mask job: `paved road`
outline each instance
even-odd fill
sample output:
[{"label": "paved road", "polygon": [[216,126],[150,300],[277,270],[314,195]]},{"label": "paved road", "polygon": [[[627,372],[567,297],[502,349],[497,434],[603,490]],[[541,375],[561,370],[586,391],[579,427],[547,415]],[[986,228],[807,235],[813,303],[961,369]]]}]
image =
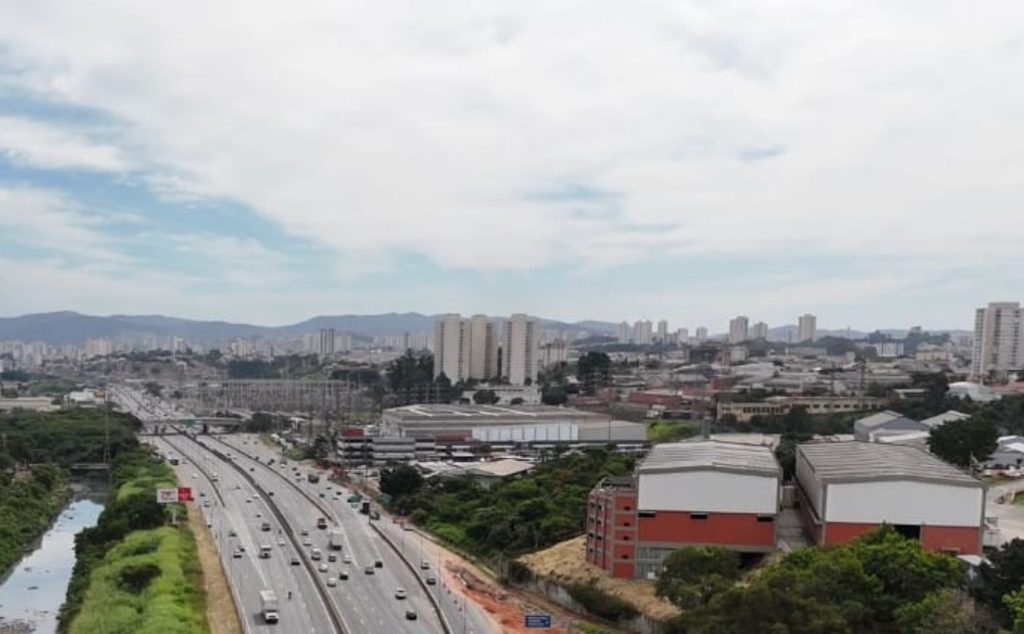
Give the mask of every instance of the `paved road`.
[{"label": "paved road", "polygon": [[[201,510],[214,535],[225,571],[229,577],[249,632],[307,632],[324,633],[332,631],[331,620],[313,585],[313,581],[306,568],[288,564],[293,550],[290,545],[280,546],[275,533],[260,530],[263,519],[271,517],[270,510],[238,473],[182,438],[155,439],[150,439],[158,449],[184,458],[186,462],[175,467],[181,482],[192,487]],[[280,621],[277,625],[265,623],[262,617],[259,592],[268,589],[275,590],[280,606]],[[260,544],[272,545],[272,553],[269,559],[258,558]],[[233,550],[240,545],[244,547],[241,558],[232,557]],[[206,475],[217,473],[218,483],[211,482]],[[223,499],[215,495],[219,491]],[[290,591],[293,598],[287,599]]]},{"label": "paved road", "polygon": [[[345,490],[340,496],[336,493],[343,488],[321,480],[320,484],[309,484],[305,476],[308,469],[300,468],[298,478],[294,474],[294,463],[285,468],[278,467],[279,473],[291,475],[291,482],[320,499],[330,508],[333,520],[339,523],[347,536],[346,553],[350,544],[358,550],[372,550],[390,555],[399,571],[405,574],[405,587],[409,589],[415,584],[408,569],[393,554],[393,550],[370,528],[368,519],[345,501],[351,491]],[[454,599],[437,584],[431,588],[438,598],[447,619],[456,634],[485,634],[501,630],[476,603]],[[388,531],[393,540],[412,562],[427,560],[431,568],[420,573],[424,576],[440,577],[437,573],[438,549],[406,535],[391,522],[385,513],[377,525]],[[278,452],[264,444],[254,435],[238,434],[227,436],[217,436],[218,440],[265,463],[271,458],[280,459]],[[422,548],[426,548],[427,556],[421,556]]]}]

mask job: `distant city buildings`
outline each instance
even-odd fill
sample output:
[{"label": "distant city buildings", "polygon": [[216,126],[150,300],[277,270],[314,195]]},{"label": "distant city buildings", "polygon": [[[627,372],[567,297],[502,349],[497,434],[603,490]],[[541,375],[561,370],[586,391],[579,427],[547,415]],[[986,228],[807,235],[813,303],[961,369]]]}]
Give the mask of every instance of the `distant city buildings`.
[{"label": "distant city buildings", "polygon": [[737,316],[729,322],[728,343],[735,344],[745,341],[749,338],[748,335],[749,319],[745,316]]},{"label": "distant city buildings", "polygon": [[769,328],[766,322],[757,322],[750,328],[750,339],[763,339],[767,341]]},{"label": "distant city buildings", "polygon": [[816,316],[808,313],[803,315],[798,318],[798,342],[806,342],[815,340],[816,336]]},{"label": "distant city buildings", "polygon": [[629,325],[625,320],[618,325],[617,338],[618,343],[623,344],[629,344],[632,338],[632,332]]},{"label": "distant city buildings", "polygon": [[475,315],[467,320],[454,313],[440,316],[435,322],[434,339],[434,378],[439,377],[442,373],[453,382],[470,379],[485,380],[504,378],[512,385],[522,385],[536,381],[541,362],[539,351],[540,326],[537,320],[522,314],[515,314],[505,321],[502,335],[498,336],[498,324],[485,315]]},{"label": "distant city buildings", "polygon": [[1006,379],[1009,373],[1024,369],[1024,314],[1018,302],[994,302],[983,308],[977,308],[975,316],[974,337],[970,379],[975,381],[996,380]]},{"label": "distant city buildings", "polygon": [[641,320],[636,322],[635,323],[633,329],[633,339],[632,343],[639,345],[651,345],[653,336],[652,327],[652,322],[648,320]]},{"label": "distant city buildings", "polygon": [[663,319],[658,322],[657,327],[657,331],[656,338],[657,342],[663,344],[668,343],[669,336],[668,333],[668,321]]},{"label": "distant city buildings", "polygon": [[695,333],[695,337],[698,343],[701,343],[707,340],[708,336],[708,328],[701,326],[696,328]]}]

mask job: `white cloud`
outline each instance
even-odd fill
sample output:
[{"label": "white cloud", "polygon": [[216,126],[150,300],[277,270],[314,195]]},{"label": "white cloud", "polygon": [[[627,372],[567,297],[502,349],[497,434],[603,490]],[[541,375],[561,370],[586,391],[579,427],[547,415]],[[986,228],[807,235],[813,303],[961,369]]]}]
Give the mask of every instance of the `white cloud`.
[{"label": "white cloud", "polygon": [[130,260],[115,247],[115,240],[103,229],[111,222],[120,222],[121,213],[108,217],[101,213],[97,214],[84,212],[71,200],[55,192],[27,187],[0,187],[0,244],[6,242],[44,251],[52,257],[78,256],[86,258],[94,264],[124,263]]},{"label": "white cloud", "polygon": [[[860,258],[884,255],[922,263],[936,258],[1014,260],[1024,233],[1019,201],[1024,199],[1024,83],[1017,81],[1024,59],[1024,2],[1000,0],[985,3],[768,1],[756,3],[648,2],[379,3],[177,2],[146,8],[115,0],[86,3],[37,2],[0,5],[0,44],[21,70],[14,81],[39,94],[106,112],[123,125],[123,151],[38,141],[39,129],[18,141],[27,160],[54,165],[160,165],[153,177],[169,190],[236,199],[295,234],[335,250],[347,261],[380,263],[382,254],[413,251],[449,267],[531,270],[565,262],[589,271],[639,261],[694,254],[787,257],[795,253]],[[616,194],[600,203],[530,195],[578,185]]]},{"label": "white cloud", "polygon": [[0,156],[5,156],[13,162],[49,169],[75,169],[116,172],[123,171],[127,168],[121,152],[115,145],[98,143],[72,131],[28,119],[5,116],[0,116]]}]

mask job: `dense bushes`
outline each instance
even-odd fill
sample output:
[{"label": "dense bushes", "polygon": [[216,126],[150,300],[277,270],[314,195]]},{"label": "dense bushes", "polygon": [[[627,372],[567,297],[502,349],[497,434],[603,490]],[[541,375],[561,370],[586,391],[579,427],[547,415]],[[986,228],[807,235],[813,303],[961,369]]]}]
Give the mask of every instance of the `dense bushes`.
[{"label": "dense bushes", "polygon": [[[112,478],[114,487],[109,496],[107,504],[96,525],[80,532],[76,537],[76,562],[65,603],[61,609],[60,620],[61,630],[65,631],[82,608],[88,592],[92,591],[92,572],[102,565],[109,552],[118,547],[129,537],[133,548],[144,548],[147,542],[137,540],[132,532],[162,527],[166,521],[166,507],[156,503],[155,489],[164,486],[174,486],[176,481],[173,471],[148,448],[140,448],[119,454],[113,465]],[[157,547],[150,542],[150,550]],[[146,554],[138,550],[139,555]]]},{"label": "dense bushes", "polygon": [[749,575],[746,580],[723,587],[701,605],[687,604],[691,609],[683,614],[676,625],[689,634],[744,634],[748,632],[829,633],[879,632],[952,632],[966,620],[978,626],[972,632],[983,632],[982,619],[974,617],[975,607],[957,592],[963,579],[959,564],[950,556],[924,551],[919,542],[903,538],[890,528],[885,528],[843,546],[828,548],[809,548],[793,552]]},{"label": "dense bushes", "polygon": [[111,456],[116,456],[123,451],[134,449],[139,444],[134,436],[134,426],[130,418],[122,414],[110,413],[108,421],[101,410],[83,409],[72,409],[58,412],[47,413],[18,410],[0,414],[0,431],[6,438],[6,454],[9,459],[21,463],[54,463],[64,465],[75,463],[103,462],[105,434],[109,428]]},{"label": "dense bushes", "polygon": [[516,554],[546,547],[582,533],[588,492],[604,476],[630,474],[633,464],[632,458],[600,449],[595,449],[559,458],[538,466],[534,472],[520,478],[497,482],[488,490],[469,477],[433,480],[409,494],[396,496],[391,503],[392,507],[410,515],[414,522],[426,527],[437,536],[476,555],[489,558],[502,554]]},{"label": "dense bushes", "polygon": [[50,465],[43,465],[33,469],[30,477],[14,479],[5,476],[0,479],[0,579],[21,558],[24,548],[42,534],[60,512],[69,495],[66,480],[58,469]]},{"label": "dense bushes", "polygon": [[130,632],[134,634],[164,634],[205,632],[209,629],[205,619],[205,600],[197,582],[200,575],[194,541],[189,531],[168,526],[149,530],[134,532],[108,552],[94,569],[79,613],[70,624],[69,634],[117,634]]},{"label": "dense bushes", "polygon": [[636,617],[640,614],[633,605],[617,597],[610,595],[591,585],[576,583],[566,587],[567,591],[574,600],[592,614],[610,621],[627,621]]}]

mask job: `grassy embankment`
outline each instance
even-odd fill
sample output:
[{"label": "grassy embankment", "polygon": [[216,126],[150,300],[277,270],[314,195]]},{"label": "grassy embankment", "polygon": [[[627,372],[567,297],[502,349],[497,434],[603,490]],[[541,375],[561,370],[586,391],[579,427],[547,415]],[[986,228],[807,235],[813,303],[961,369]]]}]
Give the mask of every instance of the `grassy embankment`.
[{"label": "grassy embankment", "polygon": [[201,570],[193,536],[186,526],[166,526],[167,507],[155,503],[155,488],[175,485],[174,472],[148,449],[139,448],[120,455],[116,461],[113,477],[115,487],[97,526],[82,532],[76,539],[77,562],[61,617],[61,631],[73,634],[118,634],[122,633],[187,634],[208,632]]}]

